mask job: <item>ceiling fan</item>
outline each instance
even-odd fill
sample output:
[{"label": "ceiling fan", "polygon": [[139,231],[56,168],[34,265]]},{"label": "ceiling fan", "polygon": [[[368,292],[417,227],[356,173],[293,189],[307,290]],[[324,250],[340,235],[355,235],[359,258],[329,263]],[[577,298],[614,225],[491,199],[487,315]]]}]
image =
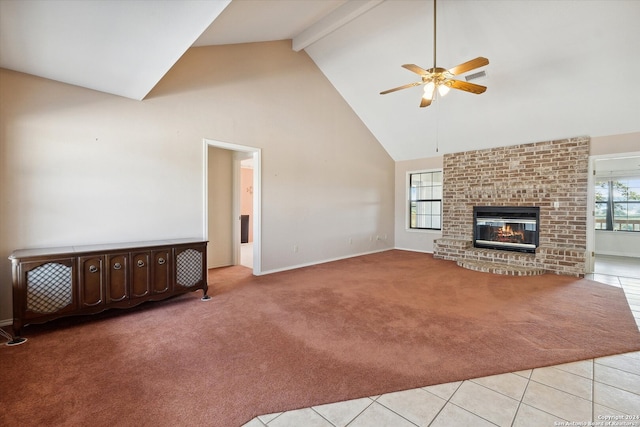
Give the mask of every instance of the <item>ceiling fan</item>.
[{"label": "ceiling fan", "polygon": [[435,97],[436,88],[440,96],[444,96],[448,92],[450,88],[461,90],[476,94],[480,94],[486,91],[487,87],[476,84],[453,79],[456,76],[489,64],[489,59],[482,57],[478,57],[449,69],[437,67],[436,62],[436,0],[433,1],[434,17],[434,22],[433,26],[434,32],[434,44],[433,51],[434,55],[433,64],[433,68],[428,69],[424,69],[414,64],[405,64],[401,66],[421,76],[421,81],[408,84],[380,92],[381,95],[412,87],[424,85],[424,93],[419,107],[426,107],[430,105]]}]

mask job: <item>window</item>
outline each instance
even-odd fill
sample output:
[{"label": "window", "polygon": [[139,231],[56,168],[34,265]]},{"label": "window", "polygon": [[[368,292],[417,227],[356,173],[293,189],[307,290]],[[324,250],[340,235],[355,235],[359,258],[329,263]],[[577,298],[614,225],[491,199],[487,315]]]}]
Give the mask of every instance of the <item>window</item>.
[{"label": "window", "polygon": [[595,229],[600,230],[623,231],[633,231],[640,232],[640,177],[630,177],[628,178],[597,178],[595,192]]},{"label": "window", "polygon": [[441,230],[441,214],[443,183],[442,171],[432,171],[428,172],[409,173],[409,229],[426,229]]}]

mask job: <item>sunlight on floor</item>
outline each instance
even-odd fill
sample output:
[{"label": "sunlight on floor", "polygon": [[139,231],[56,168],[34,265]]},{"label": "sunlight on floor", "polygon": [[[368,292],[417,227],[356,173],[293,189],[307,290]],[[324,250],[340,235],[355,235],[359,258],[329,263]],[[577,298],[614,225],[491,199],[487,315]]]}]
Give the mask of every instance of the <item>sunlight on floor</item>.
[{"label": "sunlight on floor", "polygon": [[244,266],[249,268],[253,268],[253,242],[248,242],[250,243],[245,243],[241,244],[241,259],[240,264]]}]

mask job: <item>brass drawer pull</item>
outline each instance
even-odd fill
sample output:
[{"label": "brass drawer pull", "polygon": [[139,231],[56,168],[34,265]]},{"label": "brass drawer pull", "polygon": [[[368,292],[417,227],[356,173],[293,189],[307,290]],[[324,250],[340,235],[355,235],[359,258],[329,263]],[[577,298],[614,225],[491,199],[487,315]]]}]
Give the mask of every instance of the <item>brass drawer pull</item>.
[{"label": "brass drawer pull", "polygon": [[140,267],[140,268],[145,266],[145,265],[144,261],[140,260],[137,261],[137,266]]},{"label": "brass drawer pull", "polygon": [[116,270],[120,270],[122,267],[123,266],[119,263],[115,263],[113,267]]},{"label": "brass drawer pull", "polygon": [[158,257],[158,264],[161,265],[165,264],[165,262],[166,262],[164,258],[160,257],[159,259]]},{"label": "brass drawer pull", "polygon": [[89,272],[94,273],[96,273],[98,271],[98,267],[97,267],[94,265],[90,265],[89,268]]}]

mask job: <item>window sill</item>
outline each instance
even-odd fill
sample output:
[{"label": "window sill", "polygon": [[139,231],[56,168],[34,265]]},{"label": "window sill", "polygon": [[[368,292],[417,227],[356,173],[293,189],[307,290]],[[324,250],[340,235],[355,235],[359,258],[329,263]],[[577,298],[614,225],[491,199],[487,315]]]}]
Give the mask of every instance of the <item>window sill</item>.
[{"label": "window sill", "polygon": [[411,233],[417,233],[436,234],[442,234],[442,230],[430,229],[419,229],[405,228],[405,231]]}]

